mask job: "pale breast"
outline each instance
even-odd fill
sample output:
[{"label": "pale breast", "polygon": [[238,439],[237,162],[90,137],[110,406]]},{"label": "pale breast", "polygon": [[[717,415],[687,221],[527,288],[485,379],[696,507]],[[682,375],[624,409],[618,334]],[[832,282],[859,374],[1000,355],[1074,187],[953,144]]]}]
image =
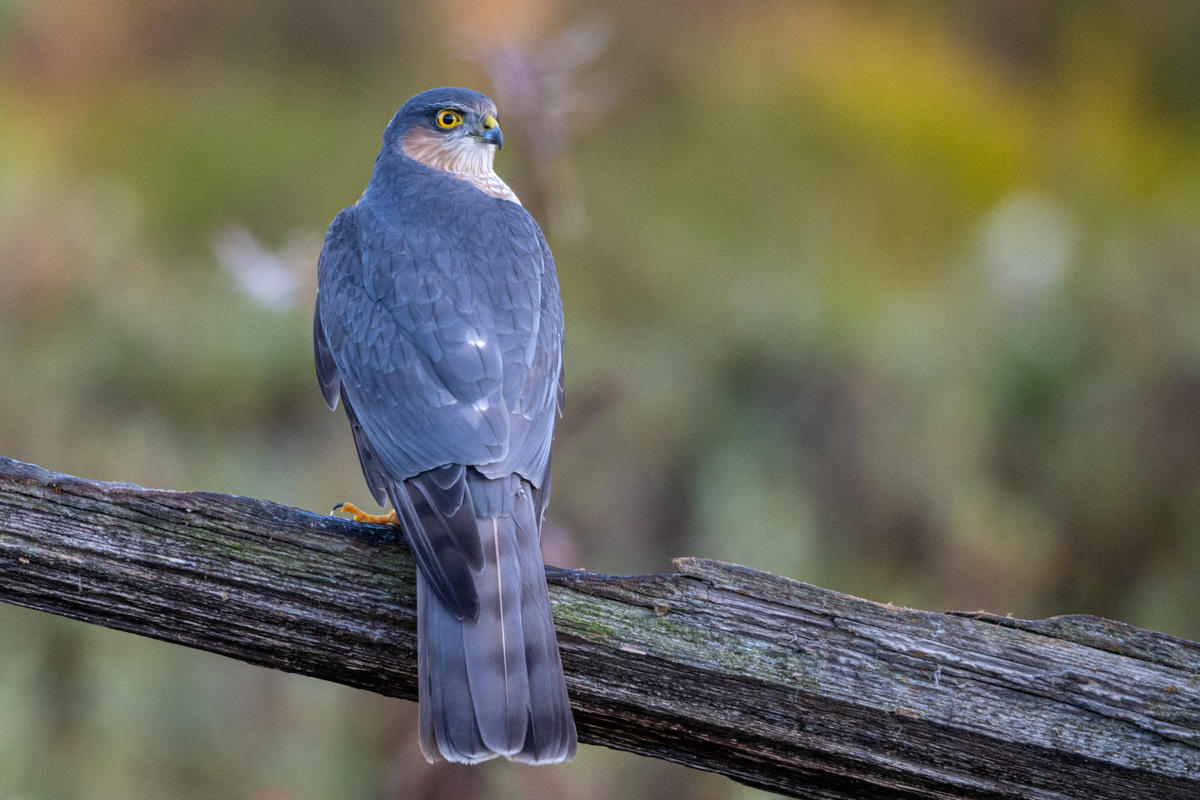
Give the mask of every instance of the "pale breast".
[{"label": "pale breast", "polygon": [[518,197],[493,169],[495,149],[493,145],[465,136],[449,137],[416,127],[404,137],[400,145],[403,155],[432,168],[449,173],[457,178],[467,181],[491,196],[520,204]]},{"label": "pale breast", "polygon": [[520,200],[507,184],[493,171],[485,174],[471,174],[455,171],[451,171],[456,177],[468,181],[484,192],[495,197],[511,201],[520,205]]}]

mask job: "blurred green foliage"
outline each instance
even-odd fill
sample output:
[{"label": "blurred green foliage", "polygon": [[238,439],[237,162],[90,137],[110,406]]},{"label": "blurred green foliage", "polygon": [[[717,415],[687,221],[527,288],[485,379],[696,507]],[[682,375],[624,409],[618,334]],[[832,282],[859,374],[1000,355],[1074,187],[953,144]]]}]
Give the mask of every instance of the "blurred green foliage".
[{"label": "blurred green foliage", "polygon": [[[743,563],[875,599],[928,608],[981,608],[1028,617],[1089,612],[1200,639],[1200,6],[1169,2],[828,2],[516,4],[194,0],[0,2],[0,374],[0,454],[87,477],[254,495],[318,510],[365,496],[344,418],[325,410],[315,386],[308,341],[316,257],[325,225],[364,189],[385,122],[409,94],[434,85],[468,85],[496,94],[508,144],[497,166],[546,227],[559,264],[568,321],[568,410],[557,442],[550,560],[611,572],[668,571],[671,556],[695,554]],[[416,750],[413,706],[5,606],[0,608],[0,799],[530,797],[747,797],[756,794],[718,778],[586,747],[576,764],[551,769],[426,767]],[[278,263],[276,302],[240,283],[262,260],[221,254],[231,227],[245,228]],[[577,53],[605,47],[594,64]]]}]

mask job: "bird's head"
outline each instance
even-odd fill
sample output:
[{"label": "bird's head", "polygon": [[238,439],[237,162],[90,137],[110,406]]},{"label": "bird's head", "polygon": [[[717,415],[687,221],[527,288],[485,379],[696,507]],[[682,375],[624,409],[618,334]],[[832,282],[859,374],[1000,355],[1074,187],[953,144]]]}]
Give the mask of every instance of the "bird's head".
[{"label": "bird's head", "polygon": [[437,88],[412,96],[397,112],[384,135],[384,147],[433,168],[466,176],[491,175],[494,155],[503,142],[495,105],[486,95],[464,88]]}]

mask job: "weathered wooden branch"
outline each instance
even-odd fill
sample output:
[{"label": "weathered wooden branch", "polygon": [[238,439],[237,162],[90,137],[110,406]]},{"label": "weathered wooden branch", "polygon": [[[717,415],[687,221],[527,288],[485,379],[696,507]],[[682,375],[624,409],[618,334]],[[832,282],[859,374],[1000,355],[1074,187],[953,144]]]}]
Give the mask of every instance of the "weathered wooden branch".
[{"label": "weathered wooden branch", "polygon": [[[732,565],[685,557],[674,575],[618,577],[547,568],[564,662],[582,740],[714,771],[768,790],[804,798],[1106,798],[1159,800],[1200,798],[1200,645],[1098,618],[1073,616],[1030,622],[984,614],[942,614],[890,607]],[[0,600],[394,696],[415,697],[415,609],[412,561],[395,532],[257,500],[209,493],[156,491],[125,484],[91,482],[0,458]],[[21,645],[0,633],[0,647]]]}]

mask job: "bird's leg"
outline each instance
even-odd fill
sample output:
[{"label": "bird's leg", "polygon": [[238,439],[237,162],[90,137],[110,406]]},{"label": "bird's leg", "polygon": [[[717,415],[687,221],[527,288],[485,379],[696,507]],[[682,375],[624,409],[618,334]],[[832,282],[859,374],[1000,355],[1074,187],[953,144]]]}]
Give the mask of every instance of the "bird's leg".
[{"label": "bird's leg", "polygon": [[395,509],[384,515],[373,515],[364,512],[349,502],[339,504],[332,509],[331,513],[339,511],[353,515],[354,522],[363,522],[373,524],[383,524],[400,525]]}]

